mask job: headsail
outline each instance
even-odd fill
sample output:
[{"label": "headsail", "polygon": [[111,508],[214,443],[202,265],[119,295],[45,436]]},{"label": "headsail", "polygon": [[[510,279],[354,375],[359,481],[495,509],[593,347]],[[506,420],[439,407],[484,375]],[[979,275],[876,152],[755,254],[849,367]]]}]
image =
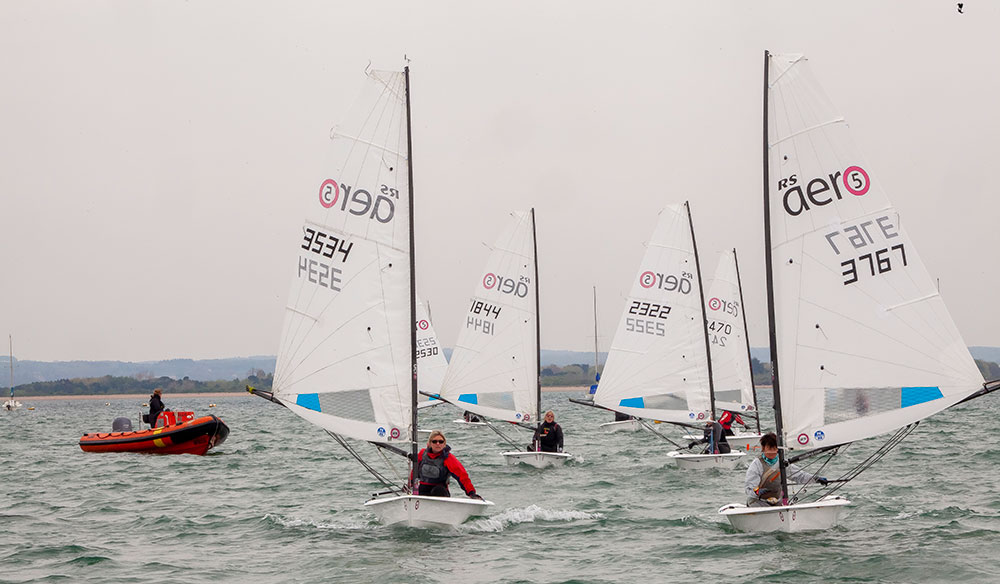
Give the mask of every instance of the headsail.
[{"label": "headsail", "polygon": [[706,418],[710,412],[708,356],[705,339],[705,318],[702,310],[693,239],[688,213],[685,205],[672,205],[663,210],[643,258],[614,338],[594,400],[597,405],[638,417],[671,422],[695,423]]},{"label": "headsail", "polygon": [[532,212],[514,212],[508,226],[499,238],[475,287],[466,312],[464,324],[451,357],[441,394],[449,401],[478,414],[511,422],[535,422],[538,418],[538,384],[537,305],[536,300],[534,228]]},{"label": "headsail", "polygon": [[405,73],[371,71],[361,95],[342,124],[334,130],[327,161],[309,192],[300,194],[308,201],[305,217],[297,231],[286,239],[297,251],[291,267],[291,285],[274,380],[274,397],[301,417],[336,434],[378,443],[410,440],[412,364],[411,331],[414,321],[411,306],[410,244],[407,121]]},{"label": "headsail", "polygon": [[860,157],[850,139],[847,125],[824,95],[802,56],[772,55],[768,75],[768,185],[775,322],[784,444],[791,448],[818,448],[866,438],[910,424],[952,405],[981,388],[984,381],[905,229],[905,222],[881,190],[877,175]]},{"label": "headsail", "polygon": [[756,408],[747,345],[747,336],[735,256],[733,250],[722,254],[706,298],[707,328],[711,349],[716,408],[735,411],[752,411]]}]

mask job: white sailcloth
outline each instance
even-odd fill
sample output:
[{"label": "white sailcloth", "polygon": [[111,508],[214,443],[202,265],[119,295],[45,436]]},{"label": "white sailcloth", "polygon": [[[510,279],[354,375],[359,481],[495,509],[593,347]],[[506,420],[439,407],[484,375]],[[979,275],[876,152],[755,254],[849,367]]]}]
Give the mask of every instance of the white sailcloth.
[{"label": "white sailcloth", "polygon": [[538,362],[534,235],[533,212],[514,212],[508,226],[497,240],[483,273],[477,281],[450,361],[441,392],[446,399],[478,414],[509,422],[532,422],[538,419],[537,385],[538,381]]},{"label": "white sailcloth", "polygon": [[[418,300],[416,307],[416,353],[418,369],[418,391],[434,394],[440,393],[442,385],[448,364],[437,338],[426,304]],[[419,399],[421,405],[427,402],[441,402],[421,395]]]},{"label": "white sailcloth", "polygon": [[808,449],[853,441],[893,430],[944,409],[979,389],[983,380],[905,228],[905,221],[882,191],[876,174],[862,159],[850,140],[848,127],[821,90],[802,56],[774,55],[769,68],[769,160],[771,236],[778,366],[784,444],[792,448]]},{"label": "white sailcloth", "polygon": [[685,205],[672,205],[663,210],[643,258],[615,335],[594,399],[597,405],[638,417],[671,422],[696,422],[710,415],[709,373],[704,323],[690,222]]},{"label": "white sailcloth", "polygon": [[722,254],[706,298],[707,329],[710,345],[716,408],[738,412],[755,410],[755,406],[743,311],[734,249]]},{"label": "white sailcloth", "polygon": [[344,123],[334,129],[329,155],[311,187],[298,195],[309,201],[302,224],[286,240],[296,248],[296,257],[290,262],[291,284],[274,379],[274,396],[299,416],[332,432],[367,441],[388,442],[409,440],[411,413],[411,332],[414,321],[410,306],[411,295],[407,128],[404,73],[372,71]]}]

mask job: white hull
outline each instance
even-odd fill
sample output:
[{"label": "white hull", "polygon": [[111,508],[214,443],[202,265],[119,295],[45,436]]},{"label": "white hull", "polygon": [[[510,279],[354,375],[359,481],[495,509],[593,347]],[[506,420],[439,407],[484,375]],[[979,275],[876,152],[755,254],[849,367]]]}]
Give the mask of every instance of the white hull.
[{"label": "white hull", "polygon": [[746,458],[745,452],[735,451],[724,454],[685,454],[673,451],[667,454],[680,470],[694,470],[713,469],[727,470],[735,468]]},{"label": "white hull", "polygon": [[830,496],[813,503],[771,507],[748,507],[738,504],[730,504],[719,509],[719,514],[725,516],[736,529],[746,532],[796,532],[828,529],[836,525],[843,511],[850,501],[840,496]]},{"label": "white hull", "polygon": [[541,468],[561,466],[568,460],[572,458],[572,455],[565,453],[518,451],[501,453],[507,465],[512,466],[520,463],[527,464],[536,468]]},{"label": "white hull", "polygon": [[606,432],[636,432],[644,428],[639,420],[624,420],[622,421],[611,422],[600,424],[598,428]]},{"label": "white hull", "polygon": [[[738,433],[733,436],[727,436],[727,441],[733,451],[754,452],[760,452],[760,440],[761,434],[753,433]],[[685,435],[682,439],[689,440],[700,440],[704,437],[701,435]]]},{"label": "white hull", "polygon": [[462,419],[453,420],[453,423],[471,427],[480,426],[487,426],[487,424],[483,422],[469,422]]},{"label": "white hull", "polygon": [[22,407],[21,401],[14,400],[8,400],[3,403],[2,408],[7,410],[11,410],[16,409]]},{"label": "white hull", "polygon": [[367,501],[364,505],[374,512],[381,522],[386,525],[395,525],[399,524],[411,527],[433,528],[452,527],[459,525],[472,516],[483,515],[488,507],[493,506],[492,502],[473,499],[407,495],[376,498]]}]

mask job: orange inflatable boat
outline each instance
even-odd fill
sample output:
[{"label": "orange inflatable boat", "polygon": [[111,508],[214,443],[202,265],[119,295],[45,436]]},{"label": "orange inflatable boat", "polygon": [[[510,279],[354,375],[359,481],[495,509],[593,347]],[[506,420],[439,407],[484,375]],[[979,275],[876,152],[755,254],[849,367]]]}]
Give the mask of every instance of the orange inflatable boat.
[{"label": "orange inflatable boat", "polygon": [[[193,412],[175,412],[165,411],[160,413],[156,428],[137,431],[115,431],[108,433],[86,433],[81,437],[79,444],[82,450],[88,452],[132,452],[162,454],[192,454],[203,455],[210,449],[223,443],[229,435],[229,428],[222,420],[213,415],[194,418]],[[119,420],[128,422],[123,430],[131,430],[131,424],[126,417],[115,421],[115,429],[120,428]]]}]

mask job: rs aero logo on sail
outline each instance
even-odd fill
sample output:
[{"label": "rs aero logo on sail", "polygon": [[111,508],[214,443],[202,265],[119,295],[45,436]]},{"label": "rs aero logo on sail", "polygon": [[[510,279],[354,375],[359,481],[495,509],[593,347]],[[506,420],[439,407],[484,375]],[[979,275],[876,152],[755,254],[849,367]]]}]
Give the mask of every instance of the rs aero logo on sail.
[{"label": "rs aero logo on sail", "polygon": [[798,176],[794,174],[788,177],[779,180],[777,186],[779,191],[784,190],[782,198],[784,210],[790,215],[797,216],[808,211],[814,206],[823,206],[844,198],[844,193],[841,189],[855,196],[864,196],[869,190],[871,185],[868,173],[860,166],[852,165],[843,170],[830,173],[825,177],[813,178],[806,183],[800,182]]},{"label": "rs aero logo on sail", "polygon": [[366,216],[381,223],[388,223],[393,219],[395,207],[394,200],[399,200],[399,190],[384,184],[381,185],[379,191],[373,196],[369,190],[354,187],[328,178],[321,185],[319,192],[319,202],[323,207],[328,209],[335,208],[359,216]]}]

